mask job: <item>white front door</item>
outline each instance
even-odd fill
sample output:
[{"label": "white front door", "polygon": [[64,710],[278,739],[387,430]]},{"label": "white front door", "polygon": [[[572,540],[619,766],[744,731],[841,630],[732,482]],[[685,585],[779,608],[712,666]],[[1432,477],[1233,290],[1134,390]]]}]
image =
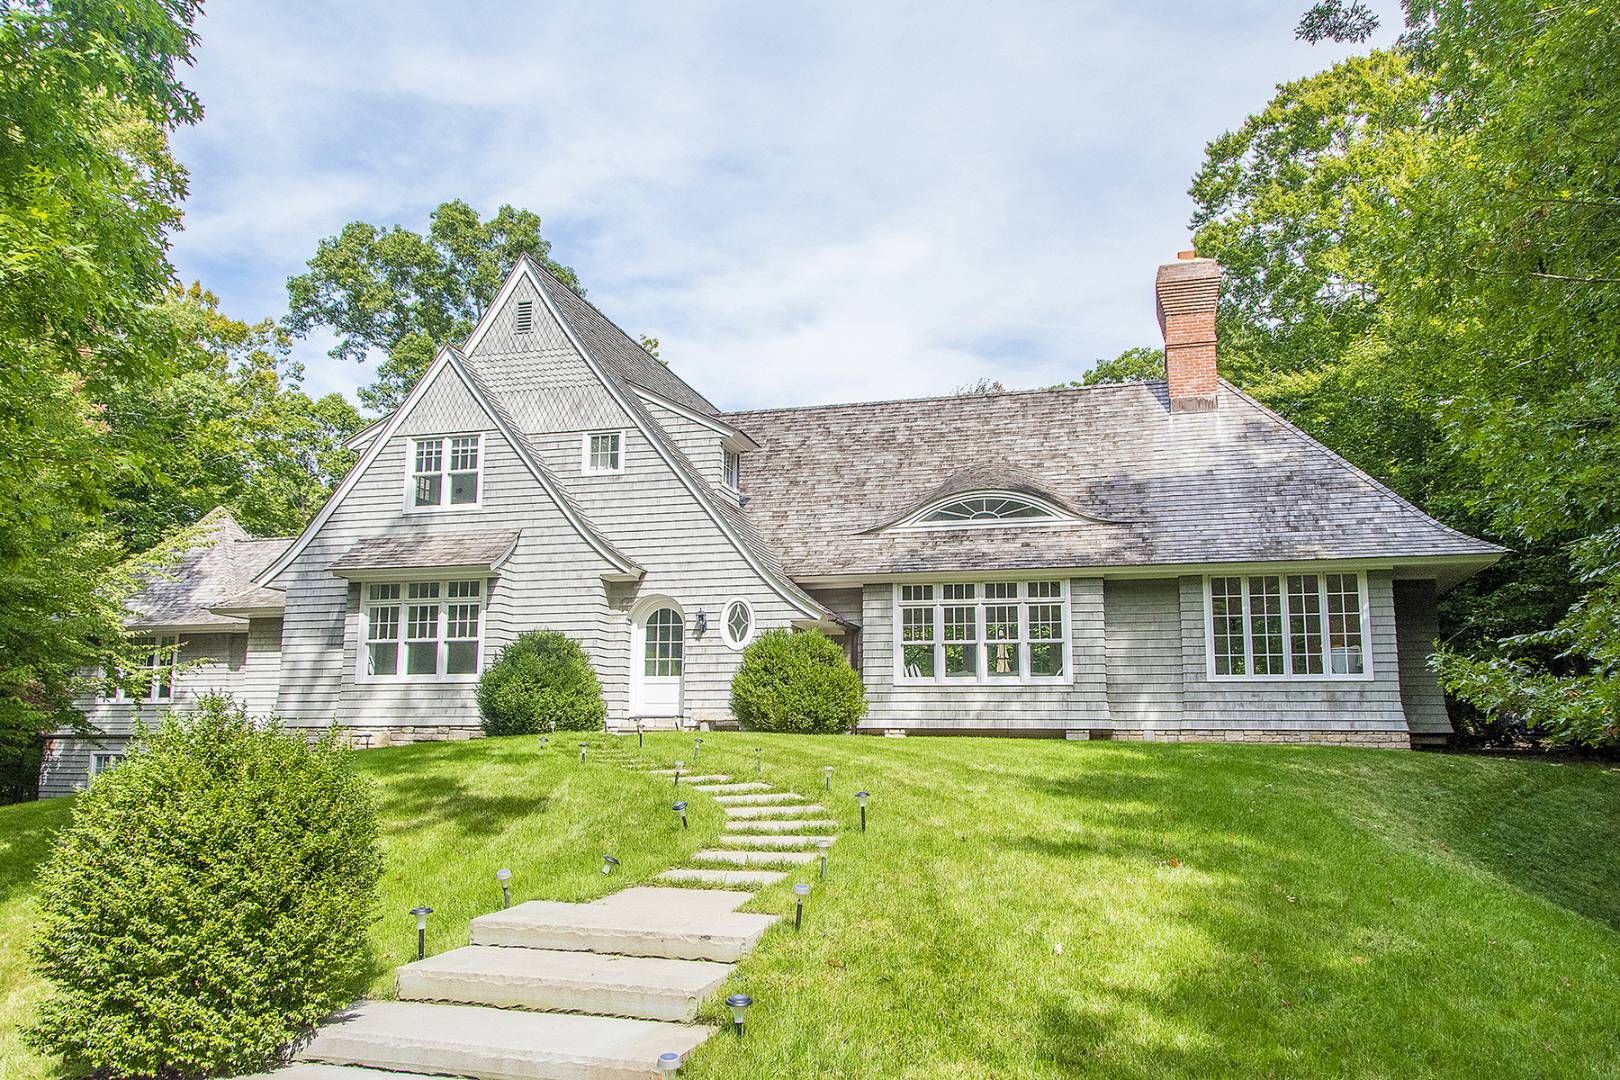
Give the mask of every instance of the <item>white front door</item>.
[{"label": "white front door", "polygon": [[660,717],[680,715],[684,643],[684,617],[674,607],[662,606],[651,610],[636,626],[636,654],[633,660],[635,681],[632,709],[637,716]]}]

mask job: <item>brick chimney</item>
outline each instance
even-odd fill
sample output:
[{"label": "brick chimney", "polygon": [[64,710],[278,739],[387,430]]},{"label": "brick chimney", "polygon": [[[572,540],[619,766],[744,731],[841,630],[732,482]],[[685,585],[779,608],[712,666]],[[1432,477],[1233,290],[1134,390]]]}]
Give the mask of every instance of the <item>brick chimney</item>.
[{"label": "brick chimney", "polygon": [[1216,260],[1197,257],[1194,251],[1179,252],[1177,261],[1159,266],[1156,277],[1156,313],[1163,333],[1170,405],[1173,412],[1211,411],[1218,407],[1216,311],[1222,270]]}]

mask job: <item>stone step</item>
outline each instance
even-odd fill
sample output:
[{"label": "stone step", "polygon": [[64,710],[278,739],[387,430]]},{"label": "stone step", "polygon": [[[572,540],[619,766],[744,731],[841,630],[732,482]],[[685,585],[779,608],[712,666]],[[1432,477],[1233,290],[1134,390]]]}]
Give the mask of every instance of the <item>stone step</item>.
[{"label": "stone step", "polygon": [[657,880],[702,884],[715,884],[752,887],[774,884],[786,878],[787,874],[781,871],[686,868],[675,868],[656,875]]},{"label": "stone step", "polygon": [[715,802],[724,805],[736,806],[751,805],[760,805],[789,802],[802,802],[804,797],[792,792],[772,792],[768,793],[736,794],[715,796]]},{"label": "stone step", "polygon": [[818,853],[810,851],[705,850],[701,850],[691,855],[692,861],[748,866],[814,863],[819,858]]},{"label": "stone step", "polygon": [[805,829],[835,829],[839,823],[833,820],[808,818],[793,818],[785,820],[771,820],[753,819],[727,820],[724,827],[727,832],[740,833],[792,833]]},{"label": "stone step", "polygon": [[459,948],[402,966],[397,971],[398,997],[410,1001],[439,1001],[541,1011],[557,1011],[675,1021],[693,1021],[703,999],[723,984],[733,969],[731,964],[693,960],[680,960],[526,948],[505,948],[475,945]]},{"label": "stone step", "polygon": [[747,782],[694,784],[695,789],[710,793],[730,794],[745,792],[763,792],[771,790],[772,785],[764,782],[754,781]]},{"label": "stone step", "polygon": [[685,1057],[713,1032],[711,1028],[658,1021],[508,1010],[472,1006],[407,1002],[364,1001],[324,1024],[296,1056],[301,1060],[420,1073],[473,1077],[483,1080],[644,1080],[654,1074],[657,1057],[669,1051]]},{"label": "stone step", "polygon": [[472,919],[470,930],[471,944],[620,954],[647,957],[734,962],[747,953],[777,918],[769,915],[736,913],[735,909],[753,897],[751,893],[644,886],[627,889],[587,904],[531,901]]},{"label": "stone step", "polygon": [[821,841],[836,841],[836,837],[812,834],[792,835],[741,835],[732,834],[721,836],[718,842],[722,847],[741,849],[805,849],[817,847]]},{"label": "stone step", "polygon": [[334,1065],[316,1062],[297,1062],[268,1072],[237,1078],[237,1080],[443,1080],[442,1076],[430,1076],[426,1074],[386,1071],[356,1066]]},{"label": "stone step", "polygon": [[[726,775],[704,775],[690,776],[683,774],[680,778],[681,782],[695,785],[707,783],[724,783],[732,778]],[[706,787],[699,790],[708,790]]]},{"label": "stone step", "polygon": [[826,813],[826,806],[811,803],[805,804],[751,806],[724,806],[723,811],[727,819],[747,820],[777,818],[789,818],[804,815]]}]

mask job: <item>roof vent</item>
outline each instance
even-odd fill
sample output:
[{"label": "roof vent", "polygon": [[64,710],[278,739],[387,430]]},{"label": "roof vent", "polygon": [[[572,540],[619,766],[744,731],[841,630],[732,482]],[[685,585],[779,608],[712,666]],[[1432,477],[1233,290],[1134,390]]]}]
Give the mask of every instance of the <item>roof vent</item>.
[{"label": "roof vent", "polygon": [[524,334],[531,332],[533,325],[533,300],[519,300],[516,304],[515,321],[515,333]]}]

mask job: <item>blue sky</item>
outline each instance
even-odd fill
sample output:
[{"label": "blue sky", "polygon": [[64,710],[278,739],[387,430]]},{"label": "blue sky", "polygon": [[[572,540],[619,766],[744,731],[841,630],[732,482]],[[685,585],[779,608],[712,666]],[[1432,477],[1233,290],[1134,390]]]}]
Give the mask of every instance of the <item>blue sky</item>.
[{"label": "blue sky", "polygon": [[[185,230],[175,238],[174,260],[184,280],[201,279],[242,319],[284,314],[286,277],[299,272],[318,241],[354,219],[422,228],[433,205],[458,196],[488,214],[505,201],[540,212],[556,258],[577,268],[592,300],[629,332],[656,335],[674,368],[724,409],[937,394],[985,376],[1017,388],[1065,381],[1128,346],[1157,344],[1151,285],[1154,267],[1188,244],[1189,184],[1207,142],[1265,104],[1275,84],[1323,68],[1347,50],[1298,44],[1291,29],[1308,0],[1247,2],[1068,4],[749,4],[211,3],[190,82],[204,100],[206,118],[174,141],[192,176]],[[309,390],[350,392],[370,379],[369,367],[326,357],[328,339],[300,343]],[[1396,5],[1381,2],[1384,40],[1395,33]]]}]

